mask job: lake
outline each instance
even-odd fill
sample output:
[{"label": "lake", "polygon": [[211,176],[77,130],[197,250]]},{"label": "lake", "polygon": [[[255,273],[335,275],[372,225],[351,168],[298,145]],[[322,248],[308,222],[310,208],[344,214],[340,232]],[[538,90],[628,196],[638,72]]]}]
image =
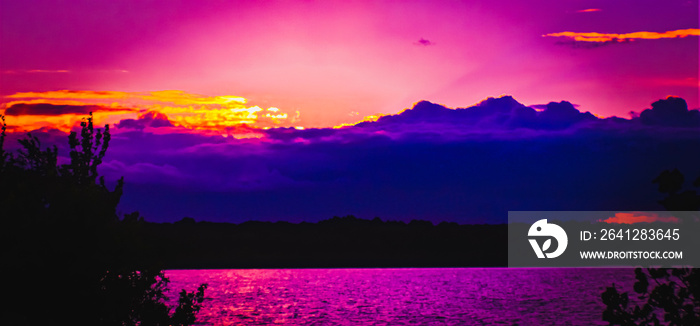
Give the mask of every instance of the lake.
[{"label": "lake", "polygon": [[367,325],[535,325],[546,324],[569,325],[605,325],[601,317],[604,307],[599,296],[612,282],[630,292],[634,279],[633,269],[518,269],[496,268],[397,268],[393,269],[289,269],[241,270],[170,270],[165,273],[171,279],[170,287],[174,292],[184,288],[191,292],[201,283],[209,283],[204,306],[198,316],[198,322],[207,325]]}]

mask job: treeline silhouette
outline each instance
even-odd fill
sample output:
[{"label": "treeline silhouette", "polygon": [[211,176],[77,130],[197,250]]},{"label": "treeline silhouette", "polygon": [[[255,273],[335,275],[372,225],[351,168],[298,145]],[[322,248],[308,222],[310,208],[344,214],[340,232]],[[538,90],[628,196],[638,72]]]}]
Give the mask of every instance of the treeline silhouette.
[{"label": "treeline silhouette", "polygon": [[169,269],[214,268],[312,268],[355,267],[394,267],[507,266],[507,225],[462,225],[444,222],[434,225],[430,221],[414,220],[410,222],[359,219],[353,216],[337,217],[315,223],[263,222],[251,221],[238,224],[227,223],[197,222],[191,218],[186,218],[174,223],[149,223],[138,217],[131,216],[139,221],[141,236],[160,259],[159,263]]},{"label": "treeline silhouette", "polygon": [[21,146],[19,151],[11,153],[4,150],[6,127],[4,117],[0,115],[0,203],[2,252],[4,289],[8,300],[3,305],[2,324],[14,325],[192,325],[204,299],[205,284],[194,292],[180,291],[178,302],[170,306],[166,297],[168,281],[154,256],[138,235],[139,225],[129,218],[120,219],[115,212],[122,194],[123,180],[119,180],[114,190],[107,187],[104,178],[98,176],[97,169],[105,155],[111,139],[108,125],[104,130],[94,129],[91,115],[82,121],[80,133],[71,132],[68,138],[70,163],[58,164],[58,149],[54,146],[43,150],[38,138],[30,134],[19,142]]}]

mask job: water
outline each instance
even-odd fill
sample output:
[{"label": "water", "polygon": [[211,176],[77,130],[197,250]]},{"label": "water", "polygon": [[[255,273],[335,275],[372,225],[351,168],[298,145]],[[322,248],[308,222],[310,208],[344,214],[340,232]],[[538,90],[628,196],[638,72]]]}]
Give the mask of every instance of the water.
[{"label": "water", "polygon": [[546,324],[569,325],[605,325],[601,318],[604,307],[599,296],[612,282],[630,291],[634,280],[633,271],[629,269],[520,269],[468,268],[414,268],[408,269],[287,269],[265,270],[171,270],[166,272],[174,291],[185,288],[192,292],[200,283],[208,283],[205,304],[198,316],[198,321],[207,325],[399,325],[538,325]]}]

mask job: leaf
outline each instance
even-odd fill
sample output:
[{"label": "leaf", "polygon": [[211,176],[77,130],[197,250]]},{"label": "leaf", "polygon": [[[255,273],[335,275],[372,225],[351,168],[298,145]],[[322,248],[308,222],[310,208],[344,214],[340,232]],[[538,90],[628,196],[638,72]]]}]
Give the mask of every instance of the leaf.
[{"label": "leaf", "polygon": [[542,250],[543,252],[547,250],[550,247],[551,243],[551,239],[549,239],[545,241],[543,245],[543,250]]}]

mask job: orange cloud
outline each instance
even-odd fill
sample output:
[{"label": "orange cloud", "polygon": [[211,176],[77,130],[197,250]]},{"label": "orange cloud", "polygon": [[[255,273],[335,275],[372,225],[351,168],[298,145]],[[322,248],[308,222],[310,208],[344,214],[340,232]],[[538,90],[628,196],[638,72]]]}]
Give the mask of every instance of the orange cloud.
[{"label": "orange cloud", "polygon": [[675,223],[679,223],[679,218],[671,216],[665,217],[661,217],[656,213],[642,212],[624,213],[620,212],[615,214],[615,216],[605,219],[601,219],[597,221],[602,222],[610,224],[624,224],[645,223],[660,222]]},{"label": "orange cloud", "polygon": [[585,42],[620,42],[631,41],[639,39],[653,39],[676,38],[681,38],[689,36],[700,36],[700,29],[684,29],[682,30],[669,31],[661,33],[644,31],[640,32],[628,33],[622,34],[589,32],[585,33],[573,32],[568,31],[557,33],[544,34],[543,37],[564,37],[572,39],[576,41]]},{"label": "orange cloud", "polygon": [[596,8],[593,8],[589,9],[585,9],[576,11],[580,13],[589,12],[597,12],[602,10],[597,8]]},{"label": "orange cloud", "polygon": [[233,130],[240,130],[231,127],[244,124],[255,128],[274,127],[288,120],[289,115],[274,107],[264,109],[257,106],[247,106],[245,98],[231,95],[209,96],[189,93],[178,90],[170,90],[146,92],[91,91],[59,90],[46,92],[22,92],[7,96],[11,101],[3,103],[0,109],[7,114],[8,109],[12,113],[21,111],[12,108],[41,106],[43,112],[57,112],[57,106],[61,106],[62,112],[74,113],[59,118],[35,112],[31,117],[27,114],[14,114],[10,123],[23,129],[30,130],[40,127],[52,127],[67,131],[82,118],[81,112],[88,107],[95,108],[95,124],[114,124],[124,119],[136,119],[139,114],[152,111],[167,116],[174,126],[192,130],[206,130],[227,135]]}]

